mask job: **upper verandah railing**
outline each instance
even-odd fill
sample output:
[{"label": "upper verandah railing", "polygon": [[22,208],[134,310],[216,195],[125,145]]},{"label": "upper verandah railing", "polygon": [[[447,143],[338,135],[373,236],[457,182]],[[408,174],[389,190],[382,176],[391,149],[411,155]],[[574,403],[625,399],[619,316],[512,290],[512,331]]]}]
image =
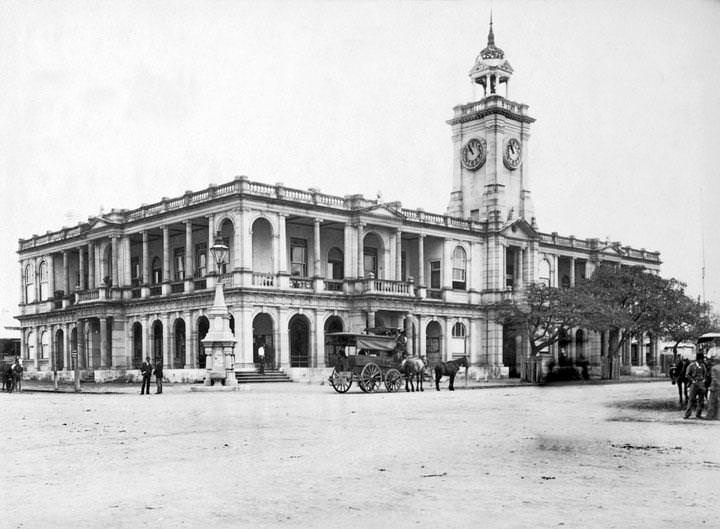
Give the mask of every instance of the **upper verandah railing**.
[{"label": "upper verandah railing", "polygon": [[[216,199],[235,195],[252,196],[269,199],[278,199],[301,204],[309,204],[350,211],[369,208],[380,205],[379,201],[366,199],[361,195],[351,195],[342,197],[325,194],[313,189],[303,190],[285,187],[281,184],[272,185],[250,181],[245,177],[239,177],[230,182],[219,185],[212,185],[205,189],[197,192],[187,191],[183,196],[172,198],[164,198],[159,202],[130,210],[113,210],[106,216],[121,224],[142,220],[190,206],[210,202]],[[398,212],[408,220],[426,224],[472,230],[472,224],[479,224],[466,219],[425,212],[421,209],[415,210],[400,208]],[[91,229],[93,217],[87,222],[71,228],[65,228],[19,241],[20,251],[30,249],[50,243],[70,239],[78,236]]]},{"label": "upper verandah railing", "polygon": [[[316,205],[350,212],[381,206],[380,201],[367,199],[360,195],[337,196],[325,194],[316,189],[304,190],[289,188],[280,183],[273,185],[251,181],[247,177],[241,176],[230,182],[219,185],[211,185],[207,188],[196,192],[188,191],[178,198],[164,198],[159,202],[130,210],[113,210],[104,217],[120,225],[180,210],[186,207],[210,202],[217,199],[236,195],[281,200],[302,204]],[[397,203],[392,203],[392,207],[407,221],[426,225],[477,232],[485,229],[484,223],[469,219],[428,212],[421,209],[411,209],[403,208]],[[52,243],[72,239],[91,229],[95,218],[91,218],[88,222],[69,228],[34,236],[28,239],[20,239],[19,244],[20,251],[28,250]],[[567,248],[592,251],[597,249],[597,239],[581,239],[541,233],[541,242]],[[659,262],[659,252],[622,247],[622,251],[629,257]]]}]

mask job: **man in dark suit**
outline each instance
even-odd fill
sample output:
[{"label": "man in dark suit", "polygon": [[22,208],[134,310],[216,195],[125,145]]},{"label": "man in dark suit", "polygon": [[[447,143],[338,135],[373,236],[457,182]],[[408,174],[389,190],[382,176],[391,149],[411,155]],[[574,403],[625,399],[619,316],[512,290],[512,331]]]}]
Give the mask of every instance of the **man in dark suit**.
[{"label": "man in dark suit", "polygon": [[705,365],[703,353],[697,353],[695,362],[691,363],[686,369],[685,375],[690,386],[688,401],[684,417],[685,419],[689,418],[692,412],[693,408],[696,408],[696,418],[701,418],[701,414],[703,407],[706,389],[705,384],[705,379],[707,374],[707,370]]},{"label": "man in dark suit", "polygon": [[155,364],[154,372],[156,379],[156,394],[162,394],[163,372],[163,368],[162,359],[158,359]]},{"label": "man in dark suit", "polygon": [[150,381],[153,368],[149,357],[146,357],[145,361],[142,364],[140,369],[142,377],[142,381],[141,394],[150,394],[149,387],[150,389]]}]

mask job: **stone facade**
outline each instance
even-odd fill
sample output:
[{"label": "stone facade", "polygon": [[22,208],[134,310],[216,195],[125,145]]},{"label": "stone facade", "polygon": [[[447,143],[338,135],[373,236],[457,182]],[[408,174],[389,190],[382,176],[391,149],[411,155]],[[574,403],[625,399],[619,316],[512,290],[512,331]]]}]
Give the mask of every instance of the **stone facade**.
[{"label": "stone facade", "polygon": [[[296,379],[314,381],[328,377],[324,333],[384,326],[406,329],[410,351],[426,355],[430,363],[467,354],[475,377],[516,376],[523,368],[527,345],[507,335],[492,308],[501,300],[517,295],[528,282],[541,280],[554,286],[566,286],[587,275],[603,260],[660,270],[660,254],[593,239],[580,239],[539,232],[531,202],[528,155],[530,117],[526,107],[496,93],[501,82],[508,88],[512,69],[495,43],[491,28],[488,46],[479,56],[469,76],[484,92],[479,100],[455,107],[451,125],[455,156],[450,204],[445,215],[366,199],[362,195],[337,196],[251,181],[244,177],[131,210],[114,210],[81,224],[19,241],[20,299],[23,356],[30,375],[41,377],[57,371],[61,377],[72,378],[75,361],[85,377],[96,381],[134,379],[143,357],[162,358],[170,381],[199,381],[204,377],[204,356],[201,341],[207,333],[215,283],[222,280],[235,338],[235,370],[255,370],[257,343],[266,343],[266,361]],[[590,360],[592,374],[599,373],[600,355],[610,338],[579,329],[554,351]],[[209,252],[218,233],[229,248],[229,262],[218,271]],[[643,366],[649,357],[628,347],[626,365]],[[645,339],[639,336],[638,351],[645,351]]]}]

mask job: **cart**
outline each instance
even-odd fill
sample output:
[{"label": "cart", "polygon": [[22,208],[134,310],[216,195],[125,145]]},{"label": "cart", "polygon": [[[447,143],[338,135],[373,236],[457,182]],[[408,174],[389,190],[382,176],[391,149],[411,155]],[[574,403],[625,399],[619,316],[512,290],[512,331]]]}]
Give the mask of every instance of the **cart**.
[{"label": "cart", "polygon": [[402,376],[399,369],[404,351],[404,343],[399,335],[390,333],[382,334],[360,334],[339,332],[326,334],[327,344],[333,347],[331,358],[335,368],[328,380],[337,393],[344,393],[349,390],[353,382],[357,382],[362,392],[374,392],[381,388],[383,384],[388,392],[396,392],[400,389],[402,382]]}]

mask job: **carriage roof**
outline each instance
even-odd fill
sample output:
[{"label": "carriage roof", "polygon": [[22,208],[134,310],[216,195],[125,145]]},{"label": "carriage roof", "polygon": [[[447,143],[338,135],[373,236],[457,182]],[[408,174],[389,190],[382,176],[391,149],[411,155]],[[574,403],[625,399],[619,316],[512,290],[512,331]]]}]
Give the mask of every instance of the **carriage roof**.
[{"label": "carriage roof", "polygon": [[355,333],[338,332],[336,333],[330,333],[326,334],[328,344],[342,346],[354,346],[358,349],[374,350],[379,351],[394,351],[397,346],[397,339],[393,336],[387,336],[367,334]]},{"label": "carriage roof", "polygon": [[710,332],[712,333],[707,333],[700,336],[697,340],[699,344],[704,343],[716,341],[720,341],[720,333],[716,332]]}]

